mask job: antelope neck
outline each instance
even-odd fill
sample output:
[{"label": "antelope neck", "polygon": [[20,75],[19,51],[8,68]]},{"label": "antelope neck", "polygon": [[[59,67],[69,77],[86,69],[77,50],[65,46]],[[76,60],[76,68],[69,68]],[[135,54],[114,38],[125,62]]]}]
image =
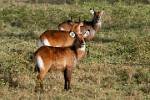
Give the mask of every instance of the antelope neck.
[{"label": "antelope neck", "polygon": [[96,32],[101,26],[101,21],[94,21],[94,18],[92,21],[93,27],[95,30]]}]

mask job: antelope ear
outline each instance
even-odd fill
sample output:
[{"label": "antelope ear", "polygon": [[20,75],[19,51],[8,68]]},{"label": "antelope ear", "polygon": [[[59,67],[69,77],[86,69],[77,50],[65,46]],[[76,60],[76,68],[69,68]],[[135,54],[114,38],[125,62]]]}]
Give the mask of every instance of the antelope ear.
[{"label": "antelope ear", "polygon": [[93,16],[95,11],[94,10],[94,9],[90,9],[90,12]]},{"label": "antelope ear", "polygon": [[89,30],[85,32],[84,32],[83,36],[85,39],[88,35],[89,37],[90,31]]},{"label": "antelope ear", "polygon": [[85,23],[81,22],[80,21],[79,26],[83,26],[84,24]]},{"label": "antelope ear", "polygon": [[75,36],[75,32],[70,32],[70,34],[69,32],[70,36],[74,38]]},{"label": "antelope ear", "polygon": [[102,17],[102,14],[103,16],[105,12],[104,11],[103,9],[100,13]]}]

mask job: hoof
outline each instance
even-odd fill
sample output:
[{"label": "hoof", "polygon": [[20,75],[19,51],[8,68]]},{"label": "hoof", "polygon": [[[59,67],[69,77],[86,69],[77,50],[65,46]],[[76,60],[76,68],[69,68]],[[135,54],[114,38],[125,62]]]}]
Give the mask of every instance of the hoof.
[{"label": "hoof", "polygon": [[34,92],[38,92],[43,93],[44,91],[44,89],[39,87],[35,87],[35,88]]},{"label": "hoof", "polygon": [[71,90],[71,88],[64,88],[65,91],[67,91]]}]

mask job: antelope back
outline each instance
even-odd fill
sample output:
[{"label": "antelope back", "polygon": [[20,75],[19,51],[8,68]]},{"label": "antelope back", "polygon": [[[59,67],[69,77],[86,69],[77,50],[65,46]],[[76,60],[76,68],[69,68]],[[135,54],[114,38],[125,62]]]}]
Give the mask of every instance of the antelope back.
[{"label": "antelope back", "polygon": [[[48,30],[45,32],[40,36],[39,47],[44,46],[42,45],[57,47],[65,47],[72,46],[74,42],[76,39],[75,35],[78,35],[81,34],[80,29],[80,27],[84,24],[78,23],[77,24],[73,24],[72,29],[71,27],[71,31],[67,31],[53,30]],[[79,37],[79,39],[83,39],[83,36],[81,35]]]},{"label": "antelope back", "polygon": [[73,25],[73,22],[64,22],[58,25],[58,29],[64,31],[70,31]]},{"label": "antelope back", "polygon": [[63,22],[58,25],[58,29],[64,31],[70,31],[72,27],[74,22],[73,21],[71,16],[71,19]]},{"label": "antelope back", "polygon": [[47,72],[51,69],[52,70],[61,70],[65,69],[66,66],[74,66],[76,63],[76,56],[74,52],[75,51],[72,51],[69,47],[61,48],[54,47],[48,46],[44,46],[40,47],[36,52],[35,55],[35,59],[38,69],[43,70]]},{"label": "antelope back", "polygon": [[81,22],[80,18],[79,16],[79,21],[77,22],[73,21],[71,16],[71,20],[68,20],[63,22],[58,25],[58,29],[60,30],[67,31],[71,31],[71,29],[73,26],[73,25]]}]

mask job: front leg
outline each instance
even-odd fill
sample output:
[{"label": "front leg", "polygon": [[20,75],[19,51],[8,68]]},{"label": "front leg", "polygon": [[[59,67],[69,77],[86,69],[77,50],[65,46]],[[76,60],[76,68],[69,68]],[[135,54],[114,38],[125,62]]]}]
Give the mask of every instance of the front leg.
[{"label": "front leg", "polygon": [[64,78],[65,82],[64,85],[64,89],[67,90],[71,89],[71,84],[70,86],[71,80],[71,75],[72,69],[70,68],[66,68],[64,71]]},{"label": "front leg", "polygon": [[35,92],[42,91],[43,91],[43,81],[42,80],[38,80],[36,81]]}]

